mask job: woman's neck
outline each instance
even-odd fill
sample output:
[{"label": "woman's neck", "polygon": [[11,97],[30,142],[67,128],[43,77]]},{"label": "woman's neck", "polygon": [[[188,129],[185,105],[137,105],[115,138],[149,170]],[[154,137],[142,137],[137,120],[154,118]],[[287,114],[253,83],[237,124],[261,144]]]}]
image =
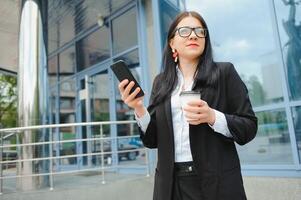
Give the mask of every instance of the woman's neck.
[{"label": "woman's neck", "polygon": [[181,71],[184,77],[184,79],[193,79],[193,78],[195,74],[195,72],[197,68],[198,61],[193,61],[189,60],[191,61],[181,59],[181,61],[179,61],[179,68]]}]

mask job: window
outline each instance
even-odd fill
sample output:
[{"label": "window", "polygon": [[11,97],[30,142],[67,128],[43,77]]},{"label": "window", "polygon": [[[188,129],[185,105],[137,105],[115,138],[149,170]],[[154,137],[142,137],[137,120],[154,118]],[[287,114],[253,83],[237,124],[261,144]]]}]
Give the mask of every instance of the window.
[{"label": "window", "polygon": [[109,31],[108,27],[104,26],[98,30],[85,38],[84,38],[78,42],[77,43],[77,58],[78,70],[82,70],[89,67],[110,57],[110,42]]},{"label": "window", "polygon": [[[201,0],[197,5],[187,3],[187,8],[195,6],[202,15],[207,23],[214,55],[216,61],[229,61],[233,63],[236,69],[247,86],[249,91],[249,95],[253,106],[260,106],[284,101],[283,94],[281,76],[282,65],[281,58],[278,53],[276,44],[278,39],[273,31],[273,25],[272,16],[270,12],[270,5],[268,1],[239,1],[241,2],[226,1],[222,3],[218,1]],[[217,13],[223,17],[217,17]],[[207,5],[203,7],[199,5]],[[257,12],[249,12],[253,10]]]},{"label": "window", "polygon": [[[120,59],[125,60],[133,75],[142,87],[141,82],[142,73],[141,68],[139,63],[138,50],[135,50],[127,54],[121,56],[115,59],[115,61]],[[115,91],[116,97],[116,104],[117,120],[134,120],[134,115],[133,110],[128,107],[127,105],[122,102],[118,88],[118,83],[117,79],[115,79],[116,83]],[[139,133],[136,124],[126,124],[122,125],[118,125],[117,129],[118,131],[118,136],[124,136],[133,134],[137,134]]]},{"label": "window", "polygon": [[112,21],[112,26],[113,46],[113,50],[114,54],[117,54],[132,47],[137,45],[138,43],[137,26],[136,13],[136,9],[132,9],[130,10],[124,14],[123,14]]},{"label": "window", "polygon": [[293,164],[292,149],[291,147],[289,134],[285,111],[283,110],[279,110],[275,111],[270,111],[260,112],[256,114],[258,118],[258,130],[257,135],[254,140],[246,145],[242,146],[237,146],[239,151],[240,159],[243,164]]},{"label": "window", "polygon": [[61,53],[60,52],[59,59],[59,69],[60,75],[71,75],[75,73],[75,50],[74,46],[71,46],[71,47]]},{"label": "window", "polygon": [[278,25],[280,35],[281,45],[285,65],[286,79],[288,84],[290,99],[295,100],[301,100],[301,89],[300,85],[301,75],[301,4],[296,1],[292,1],[296,3],[284,5],[283,1],[274,1],[275,5]]},{"label": "window", "polygon": [[299,156],[300,161],[301,159],[301,106],[296,107],[292,108],[292,113],[294,125],[295,132],[296,136],[297,148]]}]

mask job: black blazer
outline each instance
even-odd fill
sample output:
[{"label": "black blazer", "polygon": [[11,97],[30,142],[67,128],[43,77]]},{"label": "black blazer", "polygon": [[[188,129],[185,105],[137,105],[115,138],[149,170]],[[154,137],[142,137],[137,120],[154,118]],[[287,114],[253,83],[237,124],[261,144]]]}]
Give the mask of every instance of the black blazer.
[{"label": "black blazer", "polygon": [[[242,178],[239,159],[234,142],[243,145],[249,142],[255,137],[257,129],[257,119],[253,111],[248,95],[247,88],[240,78],[234,67],[231,63],[214,63],[218,69],[219,85],[215,88],[203,88],[199,85],[194,85],[193,90],[202,90],[202,99],[206,101],[210,107],[220,111],[225,114],[228,126],[233,138],[228,138],[219,133],[215,133],[207,124],[193,125],[189,125],[189,133],[191,152],[197,173],[200,178],[200,185],[203,192],[203,196],[202,200],[241,200],[246,199]],[[174,141],[171,110],[170,98],[161,103],[154,105],[152,100],[158,89],[162,83],[162,74],[159,74],[154,81],[148,110],[151,116],[151,120],[145,133],[141,133],[140,137],[147,148],[158,148],[158,160],[155,174],[154,195],[153,200],[171,200],[173,179],[174,161]]]}]

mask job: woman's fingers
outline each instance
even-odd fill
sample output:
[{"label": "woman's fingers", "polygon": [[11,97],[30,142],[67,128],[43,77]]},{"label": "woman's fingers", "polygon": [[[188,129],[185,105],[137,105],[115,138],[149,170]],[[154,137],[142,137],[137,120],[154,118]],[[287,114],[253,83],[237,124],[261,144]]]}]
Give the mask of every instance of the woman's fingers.
[{"label": "woman's fingers", "polygon": [[205,101],[201,100],[193,100],[189,102],[188,102],[186,106],[184,108],[183,106],[184,113],[188,123],[194,125],[200,124],[203,123],[211,123],[214,121],[212,117],[211,110],[212,110]]},{"label": "woman's fingers", "polygon": [[186,106],[183,107],[183,109],[185,112],[200,113],[205,113],[210,111],[210,109],[206,102],[201,100],[199,101],[193,101],[189,102]]},{"label": "woman's fingers", "polygon": [[136,95],[138,94],[141,89],[138,87],[133,91],[135,92],[133,92],[123,101],[127,104],[135,99]]},{"label": "woman's fingers", "polygon": [[135,84],[132,80],[126,87],[124,91],[125,96],[126,95],[129,95],[130,93],[130,91]]},{"label": "woman's fingers", "polygon": [[208,117],[207,113],[201,114],[192,113],[186,112],[185,115],[186,118],[190,120],[206,120],[207,116]]},{"label": "woman's fingers", "polygon": [[118,87],[120,91],[120,93],[123,93],[125,89],[124,87],[128,84],[128,79],[124,79],[126,80],[121,81],[118,86]]},{"label": "woman's fingers", "polygon": [[140,92],[141,88],[137,88],[131,93],[130,93],[135,84],[133,81],[130,82],[126,79],[119,83],[118,88],[120,92],[121,98],[125,104],[126,104],[130,107],[135,109],[136,107],[143,106],[143,96],[138,98],[135,98],[139,92]]},{"label": "woman's fingers", "polygon": [[185,112],[184,114],[187,119],[193,119],[191,120],[199,119],[200,118],[199,114],[189,112]]},{"label": "woman's fingers", "polygon": [[124,80],[120,83],[118,87],[119,87],[120,92],[121,96],[121,98],[123,101],[128,98],[130,91],[134,85],[135,84],[132,80],[129,84],[127,79],[126,78],[125,80]]},{"label": "woman's fingers", "polygon": [[206,102],[200,99],[192,99],[192,100],[187,102],[187,105],[190,106],[202,106],[208,103],[206,103]]}]

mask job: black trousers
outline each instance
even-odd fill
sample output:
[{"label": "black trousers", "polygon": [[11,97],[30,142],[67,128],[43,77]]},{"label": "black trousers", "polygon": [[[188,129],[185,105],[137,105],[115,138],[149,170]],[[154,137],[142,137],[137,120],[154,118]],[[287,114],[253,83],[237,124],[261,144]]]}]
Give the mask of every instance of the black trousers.
[{"label": "black trousers", "polygon": [[202,189],[200,184],[200,180],[195,171],[192,162],[187,162],[189,163],[176,163],[175,165],[175,169],[173,187],[173,195],[172,200],[202,200]]}]

